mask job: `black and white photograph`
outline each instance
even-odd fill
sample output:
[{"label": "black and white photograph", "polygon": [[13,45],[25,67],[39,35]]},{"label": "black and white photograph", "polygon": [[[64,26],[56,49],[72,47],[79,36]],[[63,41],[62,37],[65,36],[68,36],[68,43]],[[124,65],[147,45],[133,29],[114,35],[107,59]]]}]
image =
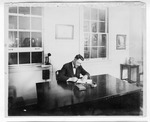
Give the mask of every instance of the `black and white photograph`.
[{"label": "black and white photograph", "polygon": [[9,117],[24,116],[88,116],[119,116],[117,117],[131,116],[142,117],[146,115],[146,62],[146,3],[141,1],[108,1],[97,1],[93,2],[89,1],[78,1],[50,2],[46,1],[40,2],[31,2],[27,1],[21,2],[4,2],[4,53],[5,87],[5,116]]}]

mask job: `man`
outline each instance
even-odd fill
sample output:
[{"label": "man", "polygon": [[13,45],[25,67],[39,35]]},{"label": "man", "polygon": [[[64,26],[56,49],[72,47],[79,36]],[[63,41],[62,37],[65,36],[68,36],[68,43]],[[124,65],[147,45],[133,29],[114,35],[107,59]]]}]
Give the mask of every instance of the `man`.
[{"label": "man", "polygon": [[90,78],[90,74],[85,70],[83,68],[81,65],[81,64],[84,59],[79,53],[78,55],[76,55],[73,61],[65,64],[63,66],[59,73],[58,80],[59,81],[67,81],[67,82],[69,81],[74,82],[78,82],[76,81],[80,78],[80,74],[81,74],[83,75],[82,80],[86,80],[89,76]]}]

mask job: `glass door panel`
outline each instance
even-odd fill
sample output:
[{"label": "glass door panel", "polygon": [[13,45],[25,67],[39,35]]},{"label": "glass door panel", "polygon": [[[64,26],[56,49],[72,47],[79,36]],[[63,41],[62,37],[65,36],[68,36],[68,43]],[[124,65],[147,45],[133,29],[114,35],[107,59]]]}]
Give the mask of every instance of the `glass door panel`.
[{"label": "glass door panel", "polygon": [[98,57],[103,58],[107,57],[106,56],[106,48],[104,47],[99,47],[98,52]]},{"label": "glass door panel", "polygon": [[99,32],[101,32],[105,33],[105,22],[99,22]]},{"label": "glass door panel", "polygon": [[99,20],[101,21],[105,21],[105,10],[99,10]]},{"label": "glass door panel", "polygon": [[9,7],[9,13],[17,13],[17,7]]},{"label": "glass door panel", "polygon": [[23,52],[19,53],[19,64],[26,64],[30,63],[30,52]]},{"label": "glass door panel", "polygon": [[32,47],[42,47],[42,34],[39,32],[32,32],[31,35],[31,43]]},{"label": "glass door panel", "polygon": [[28,32],[19,32],[19,47],[30,47],[30,33]]},{"label": "glass door panel", "polygon": [[9,47],[17,47],[18,46],[18,42],[17,31],[9,31],[9,42],[8,43]]},{"label": "glass door panel", "polygon": [[92,46],[97,46],[98,42],[98,34],[92,34]]},{"label": "glass door panel", "polygon": [[86,33],[85,35],[84,33],[84,46],[90,46],[90,34]]},{"label": "glass door panel", "polygon": [[25,17],[19,16],[19,29],[24,29],[29,30],[30,28],[30,18],[29,17]]},{"label": "glass door panel", "polygon": [[9,16],[9,29],[17,29],[17,16]]},{"label": "glass door panel", "polygon": [[18,57],[18,54],[16,53],[9,53],[9,65],[18,64],[18,59],[17,61]]},{"label": "glass door panel", "polygon": [[37,18],[33,17],[31,19],[31,29],[34,30],[42,30],[42,22],[41,18]]},{"label": "glass door panel", "polygon": [[30,12],[30,7],[19,7],[19,14],[24,14],[24,15],[28,14],[29,16]]},{"label": "glass door panel", "polygon": [[98,18],[98,12],[97,14],[98,10],[96,9],[91,9],[91,20],[97,20]]},{"label": "glass door panel", "polygon": [[98,22],[91,22],[91,31],[93,32],[97,32],[97,26],[98,28],[97,23]]},{"label": "glass door panel", "polygon": [[32,52],[32,63],[42,63],[42,52]]},{"label": "glass door panel", "polygon": [[91,58],[97,58],[97,47],[92,47],[91,50]]},{"label": "glass door panel", "polygon": [[90,9],[85,7],[84,10],[84,19],[85,19],[89,20],[90,18]]},{"label": "glass door panel", "polygon": [[106,46],[106,34],[99,34],[99,46]]},{"label": "glass door panel", "polygon": [[90,58],[90,48],[88,47],[84,47],[84,58]]},{"label": "glass door panel", "polygon": [[41,17],[42,13],[42,8],[40,7],[31,7],[31,14],[34,15],[40,15]]}]

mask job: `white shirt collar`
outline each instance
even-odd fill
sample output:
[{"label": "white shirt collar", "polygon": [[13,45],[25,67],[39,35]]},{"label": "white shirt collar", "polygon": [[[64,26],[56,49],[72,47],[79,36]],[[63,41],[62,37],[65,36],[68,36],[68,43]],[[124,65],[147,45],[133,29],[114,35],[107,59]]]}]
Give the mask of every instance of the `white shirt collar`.
[{"label": "white shirt collar", "polygon": [[75,66],[73,62],[72,63],[72,67],[75,68]]}]

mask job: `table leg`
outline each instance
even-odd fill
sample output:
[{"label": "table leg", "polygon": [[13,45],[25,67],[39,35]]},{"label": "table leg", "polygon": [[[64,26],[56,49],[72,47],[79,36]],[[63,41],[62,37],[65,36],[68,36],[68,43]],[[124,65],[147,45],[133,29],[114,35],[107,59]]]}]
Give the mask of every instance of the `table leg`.
[{"label": "table leg", "polygon": [[123,69],[121,64],[120,69],[121,72],[120,77],[122,81],[122,75]]}]

